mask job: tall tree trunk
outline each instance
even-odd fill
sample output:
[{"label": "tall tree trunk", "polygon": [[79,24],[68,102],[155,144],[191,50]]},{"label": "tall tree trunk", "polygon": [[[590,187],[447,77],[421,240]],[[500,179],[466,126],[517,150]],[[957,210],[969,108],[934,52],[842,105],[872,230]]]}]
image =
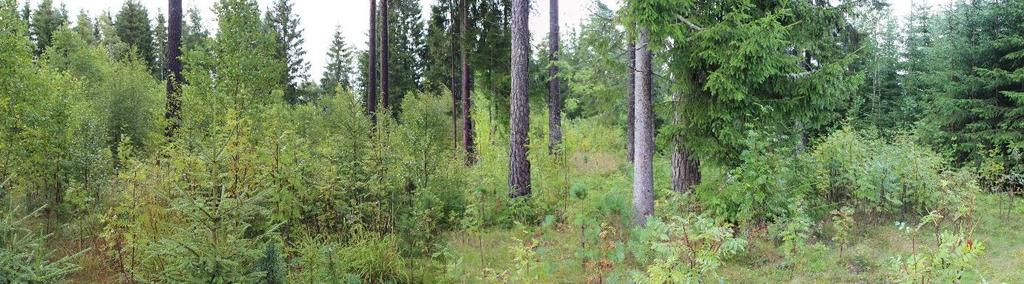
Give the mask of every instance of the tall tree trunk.
[{"label": "tall tree trunk", "polygon": [[549,68],[548,96],[549,122],[549,149],[551,153],[555,153],[562,139],[561,120],[561,107],[560,82],[558,77],[559,69],[558,63],[559,59],[558,55],[559,49],[559,20],[558,16],[559,8],[558,0],[550,0],[550,19],[549,23],[550,27],[549,42],[549,58],[551,66]]},{"label": "tall tree trunk", "polygon": [[369,60],[369,64],[368,73],[369,71],[368,93],[366,100],[368,110],[371,116],[371,120],[376,124],[376,106],[378,100],[377,95],[377,45],[376,28],[377,24],[376,17],[376,0],[370,0],[370,19],[369,42],[368,52]]},{"label": "tall tree trunk", "polygon": [[168,0],[168,18],[167,45],[164,63],[164,67],[169,76],[166,76],[166,108],[165,119],[169,122],[164,135],[168,138],[172,138],[175,131],[179,126],[180,98],[179,100],[182,65],[179,58],[181,53],[182,11],[182,4],[181,0]]},{"label": "tall tree trunk", "polygon": [[626,142],[627,147],[626,151],[627,159],[631,165],[634,163],[634,154],[635,149],[634,145],[635,123],[635,99],[636,49],[634,41],[631,39],[627,46],[628,63],[627,64],[627,82],[628,110],[627,119]]},{"label": "tall tree trunk", "polygon": [[389,0],[381,0],[381,33],[380,39],[381,49],[380,47],[381,68],[380,72],[381,76],[381,109],[388,109],[390,96],[389,87],[390,76],[389,61]]},{"label": "tall tree trunk", "polygon": [[467,17],[467,0],[460,0],[461,11],[460,32],[460,41],[461,49],[460,53],[462,70],[461,79],[462,114],[463,122],[463,146],[466,152],[466,162],[469,166],[476,162],[474,138],[473,136],[474,132],[473,122],[471,116],[471,92],[470,71],[467,56],[467,39],[466,35]]},{"label": "tall tree trunk", "polygon": [[652,162],[654,147],[652,101],[651,54],[648,46],[649,42],[649,29],[641,28],[638,34],[638,43],[636,55],[636,68],[635,75],[639,80],[635,87],[635,155],[633,196],[634,224],[641,226],[646,225],[646,217],[653,215],[653,173]]},{"label": "tall tree trunk", "polygon": [[455,6],[454,1],[449,1],[449,14],[450,22],[449,26],[450,42],[450,56],[449,60],[450,72],[450,86],[449,90],[452,97],[452,125],[453,145],[456,153],[458,153],[459,141],[459,136],[460,132],[458,128],[459,108],[459,97],[457,89],[457,67],[455,61],[455,57],[458,52],[456,42],[455,29],[456,19]]},{"label": "tall tree trunk", "polygon": [[[692,154],[686,146],[682,135],[678,134],[673,137],[673,150],[671,158],[671,174],[672,190],[681,193],[687,192],[700,183],[701,178],[700,174],[699,161]],[[679,93],[674,93],[673,116],[673,125],[682,125],[686,122],[682,119],[681,109],[686,102],[685,97]]]},{"label": "tall tree trunk", "polygon": [[527,151],[529,122],[528,85],[529,43],[528,24],[529,0],[512,0],[511,72],[510,125],[509,177],[510,197],[528,196],[531,192],[530,181],[530,164]]}]

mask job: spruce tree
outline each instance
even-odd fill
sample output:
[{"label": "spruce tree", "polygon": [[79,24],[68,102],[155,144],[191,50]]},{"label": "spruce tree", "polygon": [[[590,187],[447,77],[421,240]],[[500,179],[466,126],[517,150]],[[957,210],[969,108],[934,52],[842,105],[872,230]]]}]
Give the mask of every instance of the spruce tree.
[{"label": "spruce tree", "polygon": [[95,27],[90,16],[89,16],[85,10],[81,10],[79,14],[76,19],[75,28],[74,26],[73,31],[84,39],[88,43],[92,44],[97,42],[95,31]]},{"label": "spruce tree", "polygon": [[43,0],[37,9],[32,15],[30,21],[30,28],[31,38],[35,40],[35,48],[34,53],[36,57],[40,56],[52,42],[52,36],[59,27],[67,23],[67,13],[63,6],[60,9],[53,7],[53,0]]},{"label": "spruce tree", "polygon": [[[388,33],[388,71],[388,106],[394,113],[401,112],[401,103],[407,93],[421,91],[425,65],[424,61],[426,49],[425,28],[422,16],[422,9],[418,0],[389,0]],[[382,81],[385,71],[381,70]],[[383,46],[383,37],[380,42]]]},{"label": "spruce tree", "polygon": [[353,52],[349,46],[345,41],[339,25],[335,30],[330,47],[327,54],[328,60],[321,81],[321,86],[326,93],[334,93],[336,88],[340,86],[342,90],[348,91],[352,91],[353,86],[351,82],[350,77],[354,71],[352,66]]},{"label": "spruce tree", "polygon": [[188,17],[188,21],[182,23],[183,27],[182,31],[182,50],[191,50],[200,46],[209,38],[209,32],[204,27],[201,15],[198,8],[193,7],[187,10]]},{"label": "spruce tree", "polygon": [[155,58],[153,33],[148,16],[148,12],[145,7],[136,0],[130,0],[125,2],[121,9],[116,16],[115,27],[118,36],[122,42],[126,43],[130,47],[134,49],[136,58],[142,60],[150,69],[155,74],[160,71],[161,66],[157,66]]},{"label": "spruce tree", "polygon": [[309,76],[310,63],[304,60],[306,52],[303,48],[304,40],[299,16],[293,13],[294,4],[289,0],[277,0],[265,16],[265,20],[276,36],[277,44],[276,57],[280,60],[284,61],[287,67],[287,71],[281,79],[281,84],[286,85],[285,100],[291,103],[299,103],[301,95],[298,86],[301,81],[308,80]]},{"label": "spruce tree", "polygon": [[156,26],[154,32],[154,37],[153,46],[155,47],[153,56],[155,59],[155,66],[159,66],[158,70],[155,74],[158,79],[163,80],[165,79],[166,67],[166,57],[168,37],[166,20],[162,12],[159,11],[156,19]]}]

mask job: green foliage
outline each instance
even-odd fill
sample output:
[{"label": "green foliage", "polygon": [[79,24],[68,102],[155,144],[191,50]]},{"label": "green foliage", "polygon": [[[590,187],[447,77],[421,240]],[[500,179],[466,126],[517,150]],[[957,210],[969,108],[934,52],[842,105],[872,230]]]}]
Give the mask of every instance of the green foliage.
[{"label": "green foliage", "polygon": [[356,230],[350,238],[352,240],[347,246],[338,243],[313,239],[306,239],[297,246],[298,257],[291,263],[299,269],[289,275],[289,280],[300,283],[359,283],[368,282],[391,283],[405,283],[427,281],[426,279],[418,279],[413,277],[419,276],[407,269],[407,260],[401,257],[397,249],[399,245],[397,238],[393,235],[379,235],[362,231]]},{"label": "green foliage", "polygon": [[719,269],[725,259],[743,251],[746,244],[746,240],[734,236],[732,228],[728,225],[719,225],[711,219],[700,216],[673,216],[667,223],[659,218],[651,218],[645,226],[634,231],[631,241],[632,252],[643,269],[633,273],[633,280],[639,283],[688,283],[715,280],[721,281]]},{"label": "green foliage", "polygon": [[[273,102],[280,101],[280,94],[274,94],[275,90],[279,91],[283,89],[280,78],[284,78],[287,65],[276,56],[278,47],[274,34],[262,22],[256,0],[221,0],[213,7],[218,16],[218,35],[215,40],[213,65],[216,78],[213,82],[218,92],[231,98],[234,104],[239,104],[244,111]],[[191,82],[195,79],[185,76]],[[194,81],[198,84],[206,81]],[[210,76],[207,72],[202,76]],[[217,110],[224,110],[223,106]]]},{"label": "green foliage", "polygon": [[717,187],[702,191],[698,189],[698,197],[706,210],[719,218],[738,223],[756,222],[761,223],[787,218],[795,214],[789,204],[794,200],[808,198],[808,202],[814,202],[811,186],[808,181],[807,174],[810,163],[805,155],[797,153],[795,158],[793,150],[781,145],[787,145],[785,137],[779,138],[752,131],[745,141],[746,149],[739,158],[744,162],[728,172],[724,181]]},{"label": "green foliage", "polygon": [[139,2],[135,0],[131,0],[124,3],[121,9],[116,16],[116,20],[114,26],[118,38],[129,46],[133,50],[134,58],[141,59],[146,66],[150,70],[155,74],[163,66],[156,66],[155,50],[158,49],[154,45],[153,31],[150,25],[149,14],[145,7]]},{"label": "green foliage", "polygon": [[839,246],[839,254],[841,258],[845,249],[850,244],[851,232],[855,224],[854,215],[854,209],[845,206],[839,209],[834,210],[830,213],[831,215],[832,226],[833,232],[832,241]]},{"label": "green foliage", "polygon": [[932,150],[917,145],[908,137],[897,138],[896,143],[886,143],[881,140],[846,128],[832,134],[815,147],[812,155],[816,161],[813,170],[813,175],[817,181],[816,188],[828,201],[855,205],[857,209],[869,212],[884,213],[920,214],[935,204],[939,197],[938,192],[940,175],[944,169],[944,160]]},{"label": "green foliage", "polygon": [[41,55],[52,43],[52,35],[59,28],[68,22],[67,12],[63,5],[59,8],[53,6],[53,0],[43,0],[32,14],[31,20],[25,22],[31,23],[30,27],[31,35],[35,42],[34,54],[37,56]]},{"label": "green foliage", "polygon": [[[80,268],[71,262],[81,253],[70,256],[61,257],[53,260],[51,251],[44,244],[48,236],[42,236],[30,229],[29,219],[39,213],[43,208],[38,209],[23,217],[16,216],[17,208],[5,208],[0,219],[0,283],[52,283],[60,281],[69,274]],[[0,183],[1,189],[7,181],[3,179]]]},{"label": "green foliage", "polygon": [[353,54],[352,48],[346,43],[339,26],[335,30],[330,47],[327,54],[328,60],[323,74],[321,78],[320,85],[324,92],[329,93],[335,92],[339,87],[343,90],[349,92],[354,91],[351,76],[354,71],[352,64]]},{"label": "green foliage", "polygon": [[303,30],[300,26],[300,16],[293,13],[294,5],[290,0],[278,0],[266,13],[264,18],[266,25],[273,33],[276,39],[275,58],[285,64],[285,71],[279,83],[285,86],[285,100],[291,103],[298,103],[305,94],[300,94],[298,86],[301,81],[308,80],[310,64],[303,57],[307,54],[302,45],[304,45]]},{"label": "green foliage", "polygon": [[1007,170],[1021,172],[1024,134],[1024,98],[1021,94],[1022,68],[1021,56],[1024,45],[1021,40],[1024,36],[1024,28],[1014,25],[1002,28],[1001,23],[1015,23],[1024,20],[1024,4],[1012,1],[976,1],[969,3],[957,3],[946,15],[947,19],[940,28],[945,39],[938,44],[934,59],[949,67],[932,71],[944,83],[952,81],[957,84],[941,84],[926,118],[925,140],[953,156],[959,164],[980,165],[987,157],[987,151],[996,151],[1005,162]]}]

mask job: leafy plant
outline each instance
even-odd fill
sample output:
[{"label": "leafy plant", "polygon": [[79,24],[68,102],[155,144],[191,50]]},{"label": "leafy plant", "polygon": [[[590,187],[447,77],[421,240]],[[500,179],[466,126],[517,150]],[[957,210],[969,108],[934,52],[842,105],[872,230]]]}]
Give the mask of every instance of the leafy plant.
[{"label": "leafy plant", "polygon": [[650,218],[646,226],[635,230],[630,244],[631,250],[641,268],[632,273],[633,280],[639,283],[691,283],[720,278],[718,271],[724,259],[743,251],[747,240],[735,237],[731,228],[726,225],[719,225],[710,219],[702,216],[673,216],[668,223],[656,217]]}]

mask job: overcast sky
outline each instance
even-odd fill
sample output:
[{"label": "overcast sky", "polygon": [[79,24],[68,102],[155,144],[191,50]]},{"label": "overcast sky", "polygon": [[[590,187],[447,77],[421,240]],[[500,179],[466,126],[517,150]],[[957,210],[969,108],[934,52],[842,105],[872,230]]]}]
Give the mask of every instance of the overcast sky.
[{"label": "overcast sky", "polygon": [[[360,49],[366,49],[366,37],[369,25],[369,0],[293,0],[295,12],[300,15],[301,25],[304,30],[306,56],[312,67],[310,71],[311,79],[319,80],[323,71],[328,50],[335,27],[340,27],[348,43]],[[126,0],[54,0],[66,6],[73,20],[82,8],[94,17],[106,10],[115,15]],[[560,18],[564,32],[577,26],[590,12],[593,0],[560,0]],[[549,2],[545,0],[531,0],[530,30],[534,40],[540,39],[547,31]],[[213,4],[217,0],[183,0],[184,10],[194,7],[199,8],[208,24],[208,29],[215,30]],[[936,6],[948,3],[952,0],[890,0],[897,15],[908,14],[913,2],[926,3]],[[167,0],[138,0],[149,9],[151,19],[155,19],[157,10],[166,15],[167,7]],[[424,22],[429,15],[429,5],[439,0],[418,0],[423,8]],[[619,8],[621,0],[598,0],[615,9]],[[261,10],[265,12],[274,0],[257,0],[260,4]],[[33,4],[37,4],[42,0],[30,0]]]}]

